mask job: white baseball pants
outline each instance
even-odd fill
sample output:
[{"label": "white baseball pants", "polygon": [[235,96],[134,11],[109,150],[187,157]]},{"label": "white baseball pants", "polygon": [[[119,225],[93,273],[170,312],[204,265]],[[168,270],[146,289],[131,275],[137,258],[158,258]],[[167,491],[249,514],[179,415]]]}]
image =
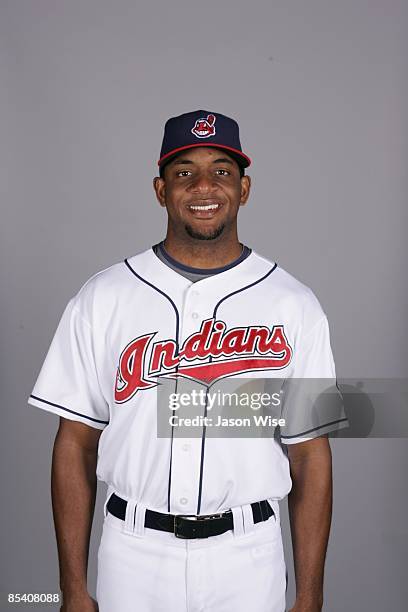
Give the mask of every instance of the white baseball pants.
[{"label": "white baseball pants", "polygon": [[[97,598],[100,612],[285,612],[286,574],[278,501],[269,500],[275,512],[267,521],[254,524],[250,505],[233,508],[234,530],[204,539],[180,539],[172,534],[144,527],[144,507],[128,502],[125,522],[106,512],[105,502],[103,531],[98,553]],[[131,524],[136,506],[136,525]]]}]

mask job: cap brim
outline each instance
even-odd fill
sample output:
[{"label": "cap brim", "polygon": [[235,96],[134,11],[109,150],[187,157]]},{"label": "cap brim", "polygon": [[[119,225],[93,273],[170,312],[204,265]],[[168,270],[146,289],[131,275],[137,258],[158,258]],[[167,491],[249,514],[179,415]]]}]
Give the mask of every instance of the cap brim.
[{"label": "cap brim", "polygon": [[226,150],[231,157],[234,158],[241,167],[244,168],[248,167],[251,163],[251,159],[239,150],[233,148],[228,146],[215,143],[198,143],[184,146],[170,151],[161,157],[158,161],[158,166],[162,166],[170,162],[174,158],[182,151],[192,148],[199,147],[209,147]]}]

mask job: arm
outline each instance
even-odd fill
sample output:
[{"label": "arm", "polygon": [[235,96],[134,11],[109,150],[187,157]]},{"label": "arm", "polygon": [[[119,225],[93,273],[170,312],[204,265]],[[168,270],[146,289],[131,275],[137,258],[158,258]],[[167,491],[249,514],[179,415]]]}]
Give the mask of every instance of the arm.
[{"label": "arm", "polygon": [[51,480],[52,503],[58,551],[60,576],[60,586],[63,597],[63,606],[61,610],[65,612],[89,612],[97,609],[96,603],[87,593],[87,569],[90,537],[95,503],[97,483],[96,476],[97,449],[100,435],[102,431],[79,422],[61,418],[53,449]]},{"label": "arm", "polygon": [[288,454],[293,485],[288,498],[288,505],[293,549],[296,584],[296,602],[291,612],[321,612],[323,604],[323,588],[324,566],[331,522],[332,504],[332,466],[330,445],[327,436],[323,436],[297,444],[288,445]]}]

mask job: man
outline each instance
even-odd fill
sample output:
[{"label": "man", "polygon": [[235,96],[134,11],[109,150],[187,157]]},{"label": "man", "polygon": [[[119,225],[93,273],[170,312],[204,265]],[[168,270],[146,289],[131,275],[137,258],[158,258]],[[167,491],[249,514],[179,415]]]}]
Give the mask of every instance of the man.
[{"label": "man", "polygon": [[[278,266],[238,242],[237,212],[249,199],[251,181],[244,171],[251,161],[241,148],[237,122],[223,115],[201,110],[171,118],[166,124],[159,163],[160,175],[154,179],[155,194],[168,216],[166,240],[91,277],[68,303],[28,402],[61,416],[52,461],[52,497],[60,566],[60,584],[65,612],[113,612],[183,610],[283,612],[287,582],[280,526],[279,501],[288,494],[296,580],[296,602],[291,612],[317,612],[322,609],[324,563],[331,519],[332,496],[331,453],[326,433],[347,424],[343,414],[299,426],[296,418],[276,436],[247,437],[211,436],[209,395],[213,384],[243,378],[289,381],[289,393],[280,415],[300,410],[297,394],[290,389],[290,382],[299,378],[335,379],[327,319],[313,293]],[[164,391],[179,392],[190,380],[205,390],[198,436],[177,436],[176,409],[170,418],[160,403]],[[98,552],[97,604],[89,595],[86,582],[90,531],[94,509],[97,477],[108,484],[102,540]],[[158,435],[162,420],[171,423],[168,435]]]}]

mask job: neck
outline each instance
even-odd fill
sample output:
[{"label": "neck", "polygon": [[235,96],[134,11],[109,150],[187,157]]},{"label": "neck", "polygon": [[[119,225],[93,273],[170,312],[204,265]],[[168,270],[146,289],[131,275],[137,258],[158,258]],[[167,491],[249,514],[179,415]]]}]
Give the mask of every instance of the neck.
[{"label": "neck", "polygon": [[229,264],[239,257],[242,252],[243,247],[236,236],[232,239],[228,240],[224,240],[221,235],[218,239],[212,240],[207,240],[187,239],[179,240],[168,233],[164,242],[164,246],[168,254],[176,260],[188,266],[205,269],[218,268]]}]

